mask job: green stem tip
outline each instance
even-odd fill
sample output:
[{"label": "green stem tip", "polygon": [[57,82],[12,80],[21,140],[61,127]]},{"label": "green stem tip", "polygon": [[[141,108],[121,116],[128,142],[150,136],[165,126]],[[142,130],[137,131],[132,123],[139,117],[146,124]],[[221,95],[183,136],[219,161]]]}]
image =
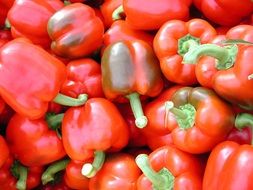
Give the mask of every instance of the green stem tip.
[{"label": "green stem tip", "polygon": [[124,10],[123,5],[121,5],[113,11],[112,16],[112,20],[115,20],[113,21],[118,20],[122,19],[122,15],[124,14]]},{"label": "green stem tip", "polygon": [[86,94],[81,94],[77,97],[79,98],[74,98],[64,95],[60,93],[58,93],[58,95],[54,98],[53,102],[57,103],[61,105],[68,106],[79,106],[84,105],[88,98],[88,95]]},{"label": "green stem tip", "polygon": [[104,163],[105,159],[105,153],[102,151],[95,151],[95,153],[93,163],[85,163],[83,166],[81,171],[82,175],[83,175],[88,178],[91,178],[95,176],[97,172],[101,169]]},{"label": "green stem tip", "polygon": [[140,99],[140,95],[137,93],[132,93],[126,96],[126,98],[128,98],[130,102],[131,108],[133,112],[135,119],[135,125],[139,128],[143,128],[147,125],[148,121],[147,117],[145,116],[144,115],[142,108],[142,107]]},{"label": "green stem tip", "polygon": [[65,160],[61,160],[54,163],[49,166],[44,172],[41,177],[42,184],[44,185],[52,181],[54,181],[55,177],[55,174],[65,169],[67,165],[70,161],[69,159],[63,159]]}]

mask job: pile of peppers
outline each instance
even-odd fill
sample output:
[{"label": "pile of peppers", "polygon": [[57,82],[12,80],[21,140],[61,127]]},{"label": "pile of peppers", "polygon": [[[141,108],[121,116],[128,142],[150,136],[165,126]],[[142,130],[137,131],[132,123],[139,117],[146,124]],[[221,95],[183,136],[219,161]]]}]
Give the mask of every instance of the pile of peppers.
[{"label": "pile of peppers", "polygon": [[0,0],[0,190],[253,190],[253,184],[253,38],[253,0],[79,0]]}]

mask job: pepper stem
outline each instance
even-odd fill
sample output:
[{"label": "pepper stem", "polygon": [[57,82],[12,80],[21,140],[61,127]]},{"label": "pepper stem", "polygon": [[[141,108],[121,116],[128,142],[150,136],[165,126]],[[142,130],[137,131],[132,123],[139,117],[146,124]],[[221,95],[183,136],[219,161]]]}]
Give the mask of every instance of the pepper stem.
[{"label": "pepper stem", "polygon": [[180,54],[182,56],[190,50],[200,45],[200,39],[192,36],[189,34],[186,35],[178,40],[178,54]]},{"label": "pepper stem", "polygon": [[248,80],[252,80],[253,78],[253,74],[251,74],[248,76]]},{"label": "pepper stem", "polygon": [[97,172],[101,169],[104,163],[105,159],[105,153],[102,151],[95,151],[95,155],[94,158],[93,163],[87,163],[83,165],[81,173],[88,178],[91,178],[95,176]]},{"label": "pepper stem", "polygon": [[6,19],[5,22],[5,27],[6,29],[10,29],[11,27],[11,25],[8,19]]},{"label": "pepper stem", "polygon": [[231,45],[223,47],[213,44],[202,44],[204,45],[200,45],[195,48],[192,49],[185,54],[183,58],[183,63],[188,64],[196,64],[196,63],[201,56],[211,56],[217,59],[216,68],[220,70],[223,70],[228,69],[232,67],[235,61],[238,50],[238,49],[237,45]]},{"label": "pepper stem", "polygon": [[175,179],[171,172],[166,168],[161,169],[159,172],[154,171],[151,167],[149,162],[148,157],[146,154],[141,154],[137,156],[135,160],[137,165],[141,170],[143,173],[151,182],[154,190],[172,190],[174,185],[174,179]]},{"label": "pepper stem", "polygon": [[237,115],[235,121],[235,127],[239,129],[239,130],[243,128],[248,126],[253,127],[253,115],[246,113],[241,113]]},{"label": "pepper stem", "polygon": [[166,101],[165,104],[165,127],[167,127],[168,121],[168,112],[170,112],[174,114],[176,118],[178,124],[181,129],[186,129],[190,128],[194,125],[195,121],[196,110],[195,109],[191,104],[187,104],[183,105],[178,108],[174,107],[174,103],[171,101]]},{"label": "pepper stem", "polygon": [[61,105],[68,106],[79,106],[84,105],[88,98],[88,95],[86,94],[80,94],[77,99],[75,98],[70,97],[62,94],[61,93],[57,93],[59,94],[54,98],[53,102],[57,103]]},{"label": "pepper stem", "polygon": [[64,116],[64,113],[57,114],[51,113],[47,113],[46,118],[46,120],[50,129],[55,130],[57,130],[61,124]]},{"label": "pepper stem", "polygon": [[122,19],[122,14],[124,14],[124,10],[123,5],[121,5],[113,11],[112,15],[112,19],[113,21]]},{"label": "pepper stem", "polygon": [[65,160],[61,160],[54,163],[49,166],[44,172],[41,177],[42,184],[44,185],[50,182],[50,181],[54,181],[55,177],[55,174],[65,169],[70,160],[68,159],[63,159]]},{"label": "pepper stem", "polygon": [[16,188],[19,190],[26,190],[26,186],[28,173],[28,169],[20,164],[19,163],[18,170],[18,180],[16,184]]},{"label": "pepper stem", "polygon": [[130,102],[131,108],[133,112],[135,119],[135,125],[139,128],[144,128],[147,124],[148,121],[146,115],[145,117],[143,112],[141,103],[140,98],[138,93],[132,93],[126,96],[126,98],[128,98]]}]

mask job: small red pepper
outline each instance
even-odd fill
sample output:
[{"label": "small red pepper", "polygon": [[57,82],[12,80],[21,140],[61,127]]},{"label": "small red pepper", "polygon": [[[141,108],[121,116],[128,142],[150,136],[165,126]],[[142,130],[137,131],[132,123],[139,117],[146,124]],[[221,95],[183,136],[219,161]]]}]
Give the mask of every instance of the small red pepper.
[{"label": "small red pepper", "polygon": [[105,0],[101,6],[100,7],[101,12],[104,18],[105,23],[105,27],[108,28],[112,25],[114,21],[112,17],[112,15],[116,8],[118,8],[121,4],[122,6],[122,0]]},{"label": "small red pepper", "polygon": [[18,162],[19,161],[14,160],[12,156],[10,156],[4,164],[2,168],[0,168],[0,189],[3,190],[28,190],[33,189],[38,186],[39,186],[40,182],[41,175],[43,171],[43,167],[25,167]]},{"label": "small red pepper", "polygon": [[7,14],[9,10],[12,6],[15,1],[16,0],[0,0],[0,28],[3,28],[5,26],[5,22],[7,17]]},{"label": "small red pepper", "polygon": [[149,156],[145,154],[141,154],[136,157],[136,163],[143,173],[139,178],[137,184],[137,190],[146,190],[159,189],[168,190],[172,189],[179,190],[183,189],[192,190],[202,190],[202,183],[203,167],[199,159],[188,153],[182,151],[171,146],[164,146],[152,152]]},{"label": "small red pepper", "polygon": [[10,31],[8,30],[0,30],[0,48],[5,44],[10,41],[12,40],[12,36]]},{"label": "small red pepper", "polygon": [[251,0],[237,1],[239,0],[193,0],[194,5],[201,11],[206,18],[220,25],[227,26],[233,26],[239,24],[242,19],[246,17],[251,15],[253,11],[253,4]]},{"label": "small red pepper", "polygon": [[143,31],[134,29],[130,25],[125,22],[127,21],[119,20],[117,21],[115,21],[111,26],[105,33],[103,39],[103,43],[105,47],[115,42],[122,40],[142,40],[146,42],[152,47],[153,43],[153,36]]},{"label": "small red pepper", "polygon": [[160,28],[166,21],[171,20],[177,19],[186,21],[189,17],[189,7],[191,4],[191,0],[151,0],[147,1],[143,0],[123,0],[122,5],[115,10],[113,14],[113,19],[121,19],[120,15],[123,11],[126,16],[126,22],[130,25],[137,29],[146,30],[155,30]]},{"label": "small red pepper", "polygon": [[102,44],[102,40],[104,31],[104,27],[102,22],[95,14],[93,9],[87,5],[80,3],[74,3],[66,6],[57,12],[49,19],[48,24],[48,33],[53,42],[52,41],[51,48],[54,53],[60,56],[71,58],[75,58],[87,56],[89,55],[99,48]]},{"label": "small red pepper", "polygon": [[215,147],[212,151],[208,159],[204,175],[203,182],[203,190],[208,190],[212,189],[221,190],[236,190],[240,189],[247,190],[251,190],[253,186],[252,178],[253,172],[253,149],[252,145],[239,145],[238,143],[230,141],[224,141]]},{"label": "small red pepper", "polygon": [[115,105],[106,99],[102,98],[92,98],[88,99],[84,106],[70,108],[65,112],[64,117],[62,123],[62,138],[65,150],[69,157],[74,160],[80,161],[84,161],[90,158],[94,158],[93,164],[85,165],[88,167],[83,173],[83,175],[86,171],[86,176],[94,176],[97,170],[99,170],[103,163],[105,155],[104,151],[110,151],[108,152],[118,151],[125,147],[128,143],[129,135],[128,127],[120,113]]},{"label": "small red pepper", "polygon": [[142,108],[139,96],[147,96],[154,97],[158,95],[163,88],[163,81],[160,70],[158,61],[152,49],[146,42],[139,40],[133,40],[129,41],[122,41],[116,42],[110,45],[106,48],[102,57],[102,61],[101,65],[102,69],[102,85],[105,96],[110,100],[119,101],[125,101],[127,97],[129,99],[135,118],[135,122],[137,127],[142,128],[146,126],[147,122],[147,118],[143,114]]},{"label": "small red pepper", "polygon": [[112,154],[107,157],[105,162],[101,170],[97,173],[95,177],[91,178],[89,186],[89,190],[99,190],[116,189],[120,189],[135,190],[136,188],[136,182],[141,173],[139,169],[136,164],[133,156],[125,153],[118,153],[116,154]]},{"label": "small red pepper", "polygon": [[64,3],[59,0],[49,0],[51,1],[45,0],[16,0],[12,7],[8,13],[8,20],[10,23],[12,36],[15,38],[22,37],[27,38],[35,44],[40,45],[44,48],[50,48],[51,40],[48,35],[47,30],[47,23],[50,17],[57,11],[64,7]]},{"label": "small red pepper", "polygon": [[23,165],[28,166],[40,166],[48,164],[61,158],[66,155],[63,145],[62,141],[54,130],[50,130],[49,127],[53,128],[58,126],[57,120],[51,119],[55,123],[50,123],[50,117],[48,120],[48,124],[43,118],[35,120],[31,120],[16,113],[11,119],[8,124],[6,132],[6,139],[8,143],[9,147],[11,151],[14,155]]},{"label": "small red pepper", "polygon": [[236,104],[245,109],[249,110],[253,110],[253,92],[249,89],[253,89],[253,82],[251,79],[251,75],[253,72],[253,66],[251,61],[253,58],[253,46],[246,43],[242,44],[232,40],[239,40],[237,39],[244,40],[249,42],[253,42],[253,26],[249,25],[239,25],[232,28],[228,31],[225,38],[233,41],[232,42],[226,41],[224,47],[218,45],[212,44],[204,44],[192,49],[184,55],[184,63],[201,64],[201,65],[198,69],[208,68],[206,72],[196,71],[204,82],[208,79],[211,83],[209,83],[218,95],[230,102]]},{"label": "small red pepper", "polygon": [[76,98],[81,94],[87,94],[89,98],[98,97],[103,97],[102,83],[101,78],[102,78],[101,73],[101,68],[99,64],[95,61],[89,58],[85,58],[87,59],[79,59],[71,61],[68,63],[66,68],[67,72],[67,77],[66,81],[62,84],[61,91],[63,94]]},{"label": "small red pepper", "polygon": [[184,54],[191,49],[200,44],[205,44],[209,42],[216,36],[216,32],[214,28],[207,21],[200,19],[192,19],[186,22],[179,20],[172,20],[167,22],[160,28],[155,36],[154,41],[154,50],[159,59],[161,69],[165,77],[170,81],[178,84],[185,85],[192,85],[198,83],[195,74],[195,65],[182,64]]},{"label": "small red pepper", "polygon": [[0,157],[0,168],[2,167],[8,158],[10,153],[9,154],[9,149],[7,144],[3,136],[0,135],[0,148],[1,152]]}]

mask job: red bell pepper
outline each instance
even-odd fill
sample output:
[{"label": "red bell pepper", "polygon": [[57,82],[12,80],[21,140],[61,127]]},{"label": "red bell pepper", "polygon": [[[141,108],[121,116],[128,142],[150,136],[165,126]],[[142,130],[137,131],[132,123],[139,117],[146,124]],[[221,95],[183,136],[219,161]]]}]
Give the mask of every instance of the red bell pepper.
[{"label": "red bell pepper", "polygon": [[3,138],[0,134],[0,148],[1,152],[0,157],[0,169],[4,164],[7,159],[8,159],[9,155],[9,150],[8,145],[7,145],[5,140],[4,137]]},{"label": "red bell pepper", "polygon": [[192,1],[190,0],[151,0],[147,1],[143,0],[123,0],[122,6],[118,7],[113,13],[113,19],[121,19],[120,15],[123,11],[126,16],[126,22],[132,26],[137,29],[146,30],[155,30],[160,28],[166,21],[171,20],[177,19],[186,21],[189,17],[189,7]]},{"label": "red bell pepper", "polygon": [[82,175],[81,171],[83,166],[85,162],[81,161],[77,161],[71,160],[67,165],[64,175],[64,180],[68,187],[73,188],[71,189],[89,190],[89,178],[86,177]]},{"label": "red bell pepper", "polygon": [[40,183],[40,178],[43,171],[43,167],[28,167],[30,168],[25,167],[15,160],[10,156],[5,163],[1,169],[0,167],[0,189],[3,190],[28,190],[33,189],[39,185]]},{"label": "red bell pepper", "polygon": [[101,12],[104,18],[105,23],[105,27],[108,28],[111,26],[114,21],[112,17],[112,15],[116,8],[118,8],[121,4],[122,6],[122,0],[105,0],[101,6],[100,7]]},{"label": "red bell pepper", "polygon": [[135,118],[135,122],[137,127],[142,128],[146,126],[147,122],[147,118],[143,114],[143,113],[139,96],[147,96],[154,97],[158,95],[161,91],[163,87],[163,79],[162,79],[158,61],[153,52],[152,48],[148,44],[143,41],[139,40],[133,40],[129,41],[122,41],[116,42],[110,45],[106,48],[102,57],[102,61],[101,65],[102,69],[102,85],[106,98],[116,101],[123,101],[121,100],[129,99]]},{"label": "red bell pepper", "polygon": [[10,22],[12,35],[14,38],[23,37],[30,39],[34,44],[40,45],[44,48],[50,48],[51,40],[48,35],[47,30],[47,23],[50,17],[57,11],[64,7],[64,3],[59,0],[49,0],[51,1],[45,0],[16,0],[12,7],[8,13],[8,21]]},{"label": "red bell pepper", "polygon": [[154,41],[154,50],[159,59],[161,69],[165,77],[170,81],[178,84],[185,85],[192,85],[198,83],[195,74],[195,65],[182,64],[184,54],[192,48],[201,44],[205,44],[209,42],[216,36],[216,32],[214,28],[207,21],[200,19],[192,19],[186,22],[179,20],[172,20],[167,22],[160,28],[155,36]]},{"label": "red bell pepper", "polygon": [[118,151],[127,145],[129,137],[129,133],[127,125],[115,105],[106,99],[102,98],[91,98],[86,102],[84,106],[70,108],[65,112],[64,117],[62,123],[62,138],[65,150],[69,157],[74,160],[80,161],[84,161],[90,158],[94,158],[94,165],[90,164],[86,164],[83,174],[87,171],[86,176],[95,175],[96,170],[97,170],[102,166],[104,159],[105,155],[104,151]]},{"label": "red bell pepper", "polygon": [[181,189],[194,190],[201,190],[202,183],[202,179],[203,167],[200,162],[198,158],[190,154],[184,152],[172,146],[164,146],[152,152],[149,156],[145,154],[141,154],[136,157],[136,163],[143,173],[139,178],[137,184],[137,190],[148,190],[157,189],[168,190],[173,189],[177,190]]},{"label": "red bell pepper", "polygon": [[8,30],[0,30],[0,48],[5,44],[10,41],[12,40],[12,36],[10,31]]},{"label": "red bell pepper", "polygon": [[228,135],[226,139],[228,141],[233,141],[239,144],[251,144],[252,140],[252,131],[251,127],[245,127],[242,129],[238,130],[235,126],[230,133]]},{"label": "red bell pepper", "polygon": [[142,40],[146,42],[152,47],[153,43],[153,36],[143,31],[134,29],[124,21],[122,20],[117,20],[119,21],[115,21],[111,26],[105,33],[103,39],[103,43],[105,47],[115,42],[122,40]]},{"label": "red bell pepper", "polygon": [[230,141],[224,141],[215,147],[212,151],[208,159],[204,175],[203,182],[203,190],[208,190],[212,189],[221,190],[236,190],[240,189],[247,190],[251,190],[253,186],[252,178],[253,172],[253,149],[252,145],[240,145],[234,142]]},{"label": "red bell pepper", "polygon": [[14,155],[23,165],[30,166],[40,166],[48,164],[61,158],[66,155],[63,145],[62,141],[57,135],[56,131],[50,129],[49,127],[53,128],[57,126],[57,121],[52,121],[55,123],[51,123],[49,118],[49,125],[43,118],[35,120],[31,120],[25,117],[18,114],[15,114],[11,119],[8,124],[6,132],[6,139],[8,143],[9,147],[11,151]]},{"label": "red bell pepper", "polygon": [[239,24],[242,19],[252,14],[253,10],[253,4],[251,0],[237,1],[239,0],[193,0],[194,5],[203,13],[203,15],[213,22],[218,24],[220,25],[229,26],[233,26]]},{"label": "red bell pepper", "polygon": [[54,53],[60,56],[71,58],[75,58],[87,56],[89,55],[99,48],[102,44],[102,40],[104,31],[104,27],[102,22],[95,14],[93,9],[87,5],[79,3],[74,3],[66,6],[56,13],[49,19],[48,24],[48,33],[53,42],[52,41],[51,48]]},{"label": "red bell pepper", "polygon": [[[199,76],[205,78],[204,82],[208,78],[209,81],[211,81],[212,88],[216,91],[216,93],[228,101],[232,103],[236,104],[245,109],[252,110],[253,108],[253,93],[249,89],[253,89],[253,81],[249,80],[250,76],[253,72],[253,65],[250,63],[253,58],[253,46],[245,44],[229,44],[223,47],[213,44],[203,44],[194,49],[190,50],[187,54],[184,55],[184,63],[194,63],[201,64],[200,69],[208,65],[208,70],[204,72],[199,71]],[[253,42],[253,26],[247,25],[239,25],[227,31],[226,38],[231,39],[237,40],[239,39],[251,42]],[[205,76],[209,73],[210,78]]]},{"label": "red bell pepper", "polygon": [[9,10],[12,6],[15,0],[0,0],[0,28],[4,28],[6,19],[7,18],[7,14]]},{"label": "red bell pepper", "polygon": [[97,97],[101,97],[105,96],[103,94],[101,78],[102,78],[101,73],[101,68],[99,64],[95,61],[89,58],[85,58],[87,59],[80,59],[71,61],[68,63],[66,68],[67,72],[67,77],[66,81],[62,84],[61,91],[62,93],[72,97],[76,98],[81,94],[87,94],[89,98]]},{"label": "red bell pepper", "polygon": [[89,185],[89,190],[99,190],[120,189],[135,190],[136,188],[136,182],[141,173],[135,162],[134,157],[128,154],[124,153],[119,153],[115,154],[112,154],[107,157],[105,162],[102,168],[97,174],[95,177],[91,178]]},{"label": "red bell pepper", "polygon": [[[83,104],[87,100],[87,95],[80,95],[78,100],[59,94],[60,88],[66,77],[66,69],[64,64],[41,48],[32,44],[28,41],[20,38],[11,41],[3,46],[0,50],[0,94],[7,104],[11,106],[16,112],[32,119],[37,119],[43,116],[47,110],[48,106],[48,102],[53,101],[61,104],[70,106]],[[32,51],[33,56],[30,55]]]}]

